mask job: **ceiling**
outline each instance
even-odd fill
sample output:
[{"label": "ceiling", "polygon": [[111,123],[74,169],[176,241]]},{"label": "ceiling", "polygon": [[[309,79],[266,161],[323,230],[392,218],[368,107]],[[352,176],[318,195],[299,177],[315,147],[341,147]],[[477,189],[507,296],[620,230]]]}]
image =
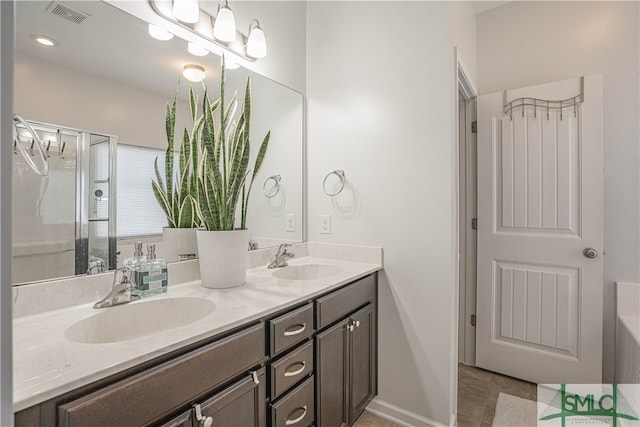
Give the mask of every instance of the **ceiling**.
[{"label": "ceiling", "polygon": [[[52,1],[21,1],[16,3],[16,51],[56,63],[110,80],[169,96],[173,94],[177,80],[184,65],[190,63],[196,63],[202,65],[211,72],[218,68],[220,60],[218,56],[211,54],[205,57],[195,57],[187,52],[185,41],[176,37],[168,41],[158,41],[148,35],[148,27],[146,23],[110,5],[100,1],[70,1],[62,3],[90,15],[83,23],[79,24],[46,11]],[[45,35],[53,38],[60,44],[49,48],[38,45],[31,39],[34,34]]]},{"label": "ceiling", "polygon": [[475,10],[475,13],[478,14],[500,6],[507,4],[512,2],[514,0],[504,1],[489,1],[480,0],[476,1],[473,1],[473,5]]}]

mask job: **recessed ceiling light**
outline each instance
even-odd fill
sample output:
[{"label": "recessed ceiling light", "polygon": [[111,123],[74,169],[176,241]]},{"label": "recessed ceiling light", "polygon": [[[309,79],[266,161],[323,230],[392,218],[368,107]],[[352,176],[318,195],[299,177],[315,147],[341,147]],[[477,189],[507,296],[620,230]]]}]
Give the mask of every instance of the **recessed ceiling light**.
[{"label": "recessed ceiling light", "polygon": [[205,79],[205,70],[202,66],[194,64],[189,64],[184,66],[183,73],[184,77],[190,81],[195,82],[199,82]]},{"label": "recessed ceiling light", "polygon": [[46,36],[40,35],[32,35],[32,39],[39,44],[46,47],[51,47],[55,46],[59,43],[58,42],[52,38]]}]

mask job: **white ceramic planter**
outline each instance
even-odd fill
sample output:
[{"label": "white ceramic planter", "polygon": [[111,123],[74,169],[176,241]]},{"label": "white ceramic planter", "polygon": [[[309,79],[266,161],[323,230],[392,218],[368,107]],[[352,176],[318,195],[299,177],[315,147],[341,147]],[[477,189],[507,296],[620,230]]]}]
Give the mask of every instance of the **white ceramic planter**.
[{"label": "white ceramic planter", "polygon": [[165,227],[163,230],[163,238],[164,258],[169,262],[177,261],[196,258],[198,253],[197,248],[196,228],[171,228]]},{"label": "white ceramic planter", "polygon": [[197,230],[197,239],[201,279],[202,286],[215,289],[239,286],[246,282],[246,271],[247,267],[249,232],[246,230],[220,231]]}]

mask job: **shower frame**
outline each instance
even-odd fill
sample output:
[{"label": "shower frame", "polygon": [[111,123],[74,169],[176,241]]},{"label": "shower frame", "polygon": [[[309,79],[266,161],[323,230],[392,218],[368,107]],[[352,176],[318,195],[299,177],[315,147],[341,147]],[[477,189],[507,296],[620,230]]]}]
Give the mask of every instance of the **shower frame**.
[{"label": "shower frame", "polygon": [[[75,275],[86,274],[89,266],[90,248],[90,223],[96,221],[108,221],[107,237],[108,241],[108,258],[106,262],[108,271],[117,268],[117,232],[116,228],[117,220],[116,194],[117,166],[117,145],[118,137],[114,135],[31,120],[27,120],[36,131],[55,132],[59,130],[63,134],[76,136],[76,178],[75,199],[76,203],[75,210]],[[108,143],[109,166],[108,189],[108,218],[90,218],[90,212],[91,195],[89,193],[91,187],[90,176],[91,159],[90,155],[92,135],[104,138],[100,143],[104,142]]]}]

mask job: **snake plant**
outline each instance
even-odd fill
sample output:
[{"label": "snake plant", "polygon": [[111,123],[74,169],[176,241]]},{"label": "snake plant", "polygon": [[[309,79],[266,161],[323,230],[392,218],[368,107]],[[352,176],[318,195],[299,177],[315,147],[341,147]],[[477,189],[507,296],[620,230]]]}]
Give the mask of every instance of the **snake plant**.
[{"label": "snake plant", "polygon": [[193,130],[190,135],[185,127],[179,152],[177,173],[174,174],[174,144],[176,113],[176,107],[178,95],[178,89],[171,105],[167,105],[165,119],[166,134],[168,142],[165,159],[164,181],[158,166],[158,157],[156,157],[154,165],[157,181],[152,180],[152,189],[158,203],[165,213],[170,228],[196,228],[200,226],[200,220],[197,214],[197,203],[195,197],[197,184],[198,146],[197,136],[201,129],[203,118],[197,118],[197,111],[195,97],[192,87],[189,91],[189,100],[191,115],[194,122]]},{"label": "snake plant", "polygon": [[[246,229],[246,214],[252,186],[261,168],[269,143],[270,131],[265,135],[260,146],[252,169],[249,168],[250,156],[251,88],[251,80],[247,78],[243,104],[239,117],[235,119],[238,104],[235,96],[225,105],[225,66],[223,57],[220,85],[220,97],[212,103],[209,101],[206,90],[203,98],[203,119],[200,134],[200,156],[198,168],[197,189],[198,214],[203,225],[208,231],[221,231],[236,229],[236,210],[239,204],[241,210],[240,229]],[[219,120],[215,119],[218,114]]]}]

